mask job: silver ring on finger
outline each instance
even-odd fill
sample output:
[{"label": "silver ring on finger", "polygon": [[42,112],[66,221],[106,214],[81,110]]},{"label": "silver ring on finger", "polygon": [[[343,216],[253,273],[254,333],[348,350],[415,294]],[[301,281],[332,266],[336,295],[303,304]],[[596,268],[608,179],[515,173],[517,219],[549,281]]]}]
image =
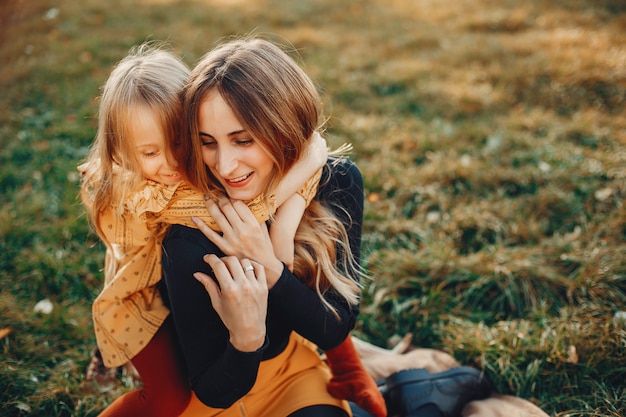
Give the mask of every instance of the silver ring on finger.
[{"label": "silver ring on finger", "polygon": [[244,272],[253,271],[254,271],[254,267],[251,265],[247,265],[243,268]]}]

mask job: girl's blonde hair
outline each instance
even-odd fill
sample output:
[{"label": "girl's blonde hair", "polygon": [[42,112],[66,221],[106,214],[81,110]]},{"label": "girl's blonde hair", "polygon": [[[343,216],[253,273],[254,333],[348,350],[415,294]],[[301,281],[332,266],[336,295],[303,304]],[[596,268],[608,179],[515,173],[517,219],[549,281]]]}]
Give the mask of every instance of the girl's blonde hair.
[{"label": "girl's blonde hair", "polygon": [[161,128],[167,141],[168,153],[173,156],[180,137],[180,119],[182,115],[181,93],[189,75],[189,69],[176,55],[165,49],[163,44],[155,43],[144,43],[131,49],[127,55],[114,68],[103,87],[99,100],[98,125],[96,136],[84,162],[79,168],[83,175],[81,186],[81,196],[91,222],[102,237],[97,221],[99,214],[109,207],[121,208],[121,202],[126,195],[138,185],[143,178],[129,136],[129,128],[134,109],[141,106],[146,107],[153,113]]},{"label": "girl's blonde hair", "polygon": [[[285,51],[271,42],[258,38],[235,39],[224,43],[202,57],[192,72],[183,96],[183,134],[187,136],[179,148],[180,159],[190,183],[206,193],[224,190],[220,183],[207,168],[203,162],[198,122],[199,107],[210,91],[217,91],[230,107],[242,125],[273,160],[275,168],[264,194],[269,195],[286,173],[305,151],[307,141],[322,122],[322,103],[316,87],[308,76]],[[333,308],[322,296],[331,287],[352,304],[358,303],[359,285],[355,280],[360,272],[360,267],[352,257],[345,227],[329,207],[314,200],[305,211],[296,236],[296,253],[294,272],[298,277],[317,290],[324,303],[334,312]]]}]

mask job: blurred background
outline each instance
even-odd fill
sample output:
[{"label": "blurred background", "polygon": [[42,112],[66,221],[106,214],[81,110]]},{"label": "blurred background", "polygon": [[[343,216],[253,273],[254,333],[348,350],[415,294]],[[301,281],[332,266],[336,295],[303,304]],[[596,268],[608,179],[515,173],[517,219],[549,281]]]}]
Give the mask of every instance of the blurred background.
[{"label": "blurred background", "polygon": [[461,0],[450,2],[427,0],[114,0],[0,0],[0,416],[95,416],[109,401],[138,384],[123,371],[105,388],[85,381],[85,370],[95,344],[89,306],[102,285],[103,247],[88,226],[79,200],[77,167],[95,134],[98,90],[115,64],[132,46],[147,40],[167,41],[190,67],[221,38],[254,33],[293,47],[293,55],[319,86],[325,101],[328,141],[333,147],[349,141],[355,147],[351,157],[363,171],[366,187],[363,264],[369,271],[356,335],[385,348],[394,338],[412,332],[414,345],[447,351],[463,364],[484,369],[500,392],[527,398],[553,416],[626,416],[626,105],[626,2],[622,0]]}]

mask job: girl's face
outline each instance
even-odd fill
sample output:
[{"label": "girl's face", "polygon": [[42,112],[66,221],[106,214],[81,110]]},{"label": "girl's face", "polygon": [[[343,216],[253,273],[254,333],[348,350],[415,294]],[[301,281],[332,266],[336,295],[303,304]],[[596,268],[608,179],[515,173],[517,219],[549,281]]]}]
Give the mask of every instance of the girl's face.
[{"label": "girl's face", "polygon": [[251,200],[264,191],[273,173],[274,163],[268,154],[242,126],[230,107],[217,91],[211,91],[200,105],[198,119],[203,161],[218,181],[222,184],[230,198],[241,200]]},{"label": "girl's face", "polygon": [[178,170],[169,148],[160,124],[149,107],[145,106],[138,106],[130,110],[129,122],[130,121],[129,131],[131,146],[134,152],[143,176],[147,179],[167,185],[175,184],[183,179],[182,174]]},{"label": "girl's face", "polygon": [[151,109],[145,106],[137,106],[131,110],[129,124],[130,143],[140,167],[143,176],[147,179],[168,185],[175,184],[183,179],[182,174],[178,171],[175,163],[166,144],[165,136],[160,126]]}]

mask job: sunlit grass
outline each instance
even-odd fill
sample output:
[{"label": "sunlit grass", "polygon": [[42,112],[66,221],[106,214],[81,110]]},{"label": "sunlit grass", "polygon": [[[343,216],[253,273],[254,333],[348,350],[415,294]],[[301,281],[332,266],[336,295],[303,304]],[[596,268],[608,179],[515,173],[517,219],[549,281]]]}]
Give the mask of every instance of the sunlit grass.
[{"label": "sunlit grass", "polygon": [[[65,1],[4,2],[0,8],[0,192],[0,327],[13,329],[0,343],[0,416],[94,416],[110,401],[134,385],[129,378],[120,377],[119,384],[102,393],[83,379],[94,341],[89,308],[102,283],[103,247],[89,228],[77,198],[78,180],[75,169],[95,134],[96,95],[111,68],[131,46],[148,39],[167,40],[190,66],[220,38],[254,31],[293,46],[301,63],[323,91],[328,119],[326,136],[331,144],[353,143],[353,157],[364,174],[366,189],[363,260],[372,278],[366,285],[357,335],[383,346],[391,336],[412,332],[418,345],[446,350],[462,363],[483,368],[501,392],[527,398],[554,416],[614,416],[626,414],[626,325],[613,317],[626,306],[626,53],[626,5],[608,0],[506,1],[343,1],[211,0]],[[54,305],[50,314],[33,311],[37,302],[47,298]]]}]

